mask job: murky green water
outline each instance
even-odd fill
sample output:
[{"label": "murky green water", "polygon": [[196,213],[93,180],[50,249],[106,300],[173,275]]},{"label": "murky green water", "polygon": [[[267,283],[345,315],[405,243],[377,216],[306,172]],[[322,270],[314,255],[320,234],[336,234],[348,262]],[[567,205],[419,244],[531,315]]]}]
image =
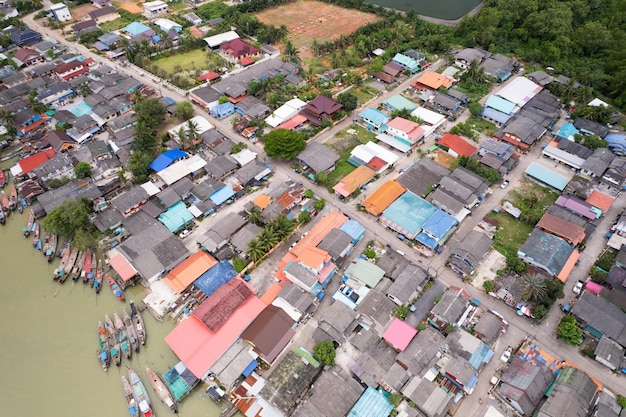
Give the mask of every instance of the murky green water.
[{"label": "murky green water", "polygon": [[[13,212],[5,225],[0,228],[0,415],[10,417],[31,417],[35,416],[58,417],[101,417],[128,416],[120,376],[127,374],[124,359],[120,368],[113,366],[108,373],[103,372],[96,357],[97,341],[97,325],[106,313],[120,312],[129,306],[118,301],[106,285],[98,296],[87,286],[69,281],[62,285],[53,282],[51,278],[56,263],[48,264],[42,254],[32,248],[32,239],[24,239],[20,233],[28,215]],[[156,412],[160,417],[173,414],[160,403],[149,384],[145,371],[146,365],[162,374],[178,360],[162,339],[174,326],[170,323],[157,323],[146,310],[143,315],[148,333],[146,344],[138,354],[133,354],[131,365],[140,375],[146,385]],[[203,393],[199,385],[194,392],[180,405],[179,416],[214,417],[219,414],[219,407]],[[146,291],[139,286],[126,291],[126,297],[139,302]]]},{"label": "murky green water", "polygon": [[421,15],[442,19],[453,20],[461,17],[466,14],[479,4],[482,0],[414,0],[410,1],[406,0],[367,0],[371,3],[399,10],[406,11],[412,10]]}]

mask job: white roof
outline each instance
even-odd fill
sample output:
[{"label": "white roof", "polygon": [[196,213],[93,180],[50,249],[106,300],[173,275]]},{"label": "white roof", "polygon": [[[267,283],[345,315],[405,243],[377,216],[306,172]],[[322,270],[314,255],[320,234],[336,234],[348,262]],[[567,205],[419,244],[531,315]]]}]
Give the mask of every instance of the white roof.
[{"label": "white roof", "polygon": [[180,162],[184,162],[189,168],[191,172],[196,172],[201,169],[205,167],[207,165],[207,161],[199,155],[194,155],[189,158],[185,159],[184,159]]},{"label": "white roof", "polygon": [[369,150],[376,156],[388,163],[389,165],[393,165],[397,161],[399,157],[391,151],[375,143],[370,141],[363,145]]},{"label": "white roof", "polygon": [[150,197],[151,197],[157,194],[161,191],[159,187],[155,184],[149,181],[147,182],[141,185],[141,186],[147,193]]},{"label": "white roof", "polygon": [[277,109],[269,116],[265,120],[267,124],[274,128],[296,115],[296,114],[306,106],[305,102],[297,98],[290,100],[281,106]]},{"label": "white roof", "polygon": [[68,9],[68,7],[66,4],[62,3],[55,3],[57,4],[53,4],[50,6],[50,10],[57,10]]},{"label": "white roof", "polygon": [[[418,107],[412,111],[411,115],[416,117],[422,120],[425,124],[433,126],[438,126],[445,121],[445,116],[436,112],[426,109],[422,107]],[[424,129],[428,128],[422,124],[421,125]]]},{"label": "white roof", "polygon": [[182,123],[167,131],[171,138],[178,140],[177,134],[181,127],[188,131],[188,125],[189,121],[193,121],[197,125],[198,133],[199,135],[205,132],[214,128],[214,126],[205,117],[201,116],[196,116],[187,121]]},{"label": "white roof", "polygon": [[593,106],[597,107],[601,106],[605,107],[609,107],[608,103],[605,102],[600,99],[596,98],[595,98],[587,104],[589,105],[587,106]]},{"label": "white roof", "polygon": [[357,145],[351,152],[351,156],[365,163],[368,163],[375,155],[371,150],[367,148],[363,145]]},{"label": "white roof", "polygon": [[383,54],[384,54],[385,50],[380,48],[378,48],[371,52],[375,55],[378,56],[379,56]]},{"label": "white roof", "polygon": [[166,5],[166,3],[160,0],[154,0],[156,1],[146,2],[144,4],[144,8],[146,7],[150,8],[151,7],[161,7],[165,5]]},{"label": "white roof", "polygon": [[517,77],[495,94],[521,107],[533,98],[538,93],[542,90],[542,87],[525,77]]},{"label": "white roof", "polygon": [[231,155],[240,166],[243,166],[255,160],[257,156],[257,153],[253,152],[248,149],[243,149],[243,150],[237,153]]},{"label": "white roof", "polygon": [[163,318],[169,310],[171,305],[180,297],[165,283],[160,279],[150,284],[150,291],[147,296],[142,301],[148,306],[150,310],[160,318]]},{"label": "white roof", "polygon": [[189,166],[186,162],[186,160],[183,160],[175,162],[168,167],[164,169],[157,174],[168,186],[183,178],[188,175],[192,172]]},{"label": "white roof", "polygon": [[388,135],[384,133],[381,133],[376,136],[376,139],[387,144],[392,147],[402,152],[407,153],[411,148],[411,146],[394,138],[393,136]]},{"label": "white roof", "polygon": [[283,298],[277,297],[272,303],[273,306],[281,308],[288,315],[296,322],[301,318],[303,313],[300,312],[285,300]]},{"label": "white roof", "polygon": [[210,48],[214,48],[220,46],[220,45],[233,40],[239,38],[239,36],[236,32],[231,30],[230,31],[204,38],[204,40]]},{"label": "white roof", "polygon": [[196,218],[197,218],[203,215],[203,212],[199,209],[198,209],[196,205],[191,205],[193,206],[188,207],[188,211]]},{"label": "white roof", "polygon": [[163,30],[168,31],[174,28],[175,27],[182,27],[181,25],[169,19],[161,18],[157,19],[154,23],[158,26],[162,28]]},{"label": "white roof", "polygon": [[19,163],[17,163],[17,164],[10,168],[10,170],[12,177],[16,177],[20,176],[23,172],[23,171]]}]

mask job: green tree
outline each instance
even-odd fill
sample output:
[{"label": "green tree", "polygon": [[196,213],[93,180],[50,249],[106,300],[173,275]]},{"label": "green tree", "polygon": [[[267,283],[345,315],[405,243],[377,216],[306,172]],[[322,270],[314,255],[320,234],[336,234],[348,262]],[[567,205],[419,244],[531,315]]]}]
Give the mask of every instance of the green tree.
[{"label": "green tree", "polygon": [[469,104],[468,108],[470,112],[473,116],[479,116],[481,115],[483,110],[482,106],[478,103],[477,102],[473,102]]},{"label": "green tree", "polygon": [[298,216],[298,222],[302,224],[304,224],[308,223],[311,219],[311,215],[309,211],[307,210],[303,210],[305,211],[301,211]]},{"label": "green tree", "polygon": [[288,160],[292,159],[300,152],[305,149],[306,145],[303,135],[298,132],[285,129],[276,129],[265,136],[264,143],[265,141],[264,149],[268,157],[275,158],[280,158]]},{"label": "green tree", "polygon": [[296,47],[291,43],[292,42],[288,40],[285,42],[285,46],[283,56],[283,60],[292,62],[296,63],[300,63],[301,61],[300,57],[298,55],[298,51]]},{"label": "green tree", "polygon": [[401,394],[396,392],[396,393],[391,394],[388,399],[389,403],[393,405],[395,407],[394,408],[399,406],[401,404],[402,400],[402,396]]},{"label": "green tree", "polygon": [[88,200],[84,198],[82,199],[69,199],[64,201],[56,208],[47,214],[42,223],[44,229],[53,233],[69,238],[73,237],[79,229],[87,229],[90,227],[88,223],[90,211],[90,205]]},{"label": "green tree", "polygon": [[128,170],[133,174],[133,182],[137,184],[138,183],[142,183],[146,181],[149,175],[150,169],[150,164],[153,159],[150,155],[144,152],[138,151],[131,154],[128,160],[127,165]]},{"label": "green tree", "polygon": [[314,192],[310,189],[306,189],[308,190],[305,190],[304,195],[305,198],[312,198],[314,196]]},{"label": "green tree", "polygon": [[83,97],[87,97],[90,93],[91,95],[91,89],[90,89],[88,84],[81,84],[79,88],[80,92]]},{"label": "green tree", "polygon": [[495,287],[493,280],[485,280],[483,283],[483,287],[487,293],[490,293],[494,291]]},{"label": "green tree", "polygon": [[396,308],[396,309],[394,313],[394,316],[401,320],[405,320],[408,315],[410,311],[410,310],[409,306],[405,305],[401,305]]},{"label": "green tree", "polygon": [[334,365],[336,353],[334,345],[332,341],[322,341],[313,346],[313,351],[314,357],[324,365]]},{"label": "green tree", "polygon": [[246,217],[249,222],[259,226],[262,224],[261,211],[257,206],[251,206]]},{"label": "green tree", "polygon": [[582,331],[578,328],[575,317],[571,316],[564,316],[561,320],[558,326],[557,331],[560,338],[567,343],[571,345],[578,346],[580,343],[582,336]]},{"label": "green tree", "polygon": [[294,229],[296,225],[296,221],[291,220],[287,218],[283,213],[278,216],[269,223],[267,227],[273,231],[278,237],[279,241],[284,239],[289,236]]},{"label": "green tree", "polygon": [[90,164],[82,161],[75,166],[74,171],[76,178],[85,178],[90,177],[92,168]]},{"label": "green tree", "polygon": [[583,145],[588,148],[592,150],[594,150],[598,148],[608,148],[608,142],[605,140],[595,135],[590,135],[584,137]]},{"label": "green tree", "polygon": [[620,394],[620,395],[617,396],[617,401],[618,405],[622,408],[626,408],[626,397]]},{"label": "green tree", "polygon": [[531,313],[533,317],[537,320],[539,320],[543,318],[547,315],[548,311],[548,310],[543,304],[539,304],[534,306],[531,309]]},{"label": "green tree", "polygon": [[450,335],[453,331],[454,333],[455,328],[452,324],[449,323],[445,325],[444,332],[446,335]]},{"label": "green tree", "polygon": [[192,117],[193,117],[194,111],[193,105],[189,102],[187,101],[183,101],[181,102],[177,102],[176,105],[176,116],[181,119],[186,121]]},{"label": "green tree", "polygon": [[470,63],[464,75],[464,79],[468,79],[478,84],[486,83],[487,79],[484,68],[480,66],[478,61],[474,59]]},{"label": "green tree", "polygon": [[314,204],[314,209],[318,211],[320,211],[324,209],[326,203],[325,199],[318,199]]},{"label": "green tree", "polygon": [[273,230],[269,227],[265,227],[257,237],[258,242],[265,252],[268,252],[277,245],[280,240],[279,235]]},{"label": "green tree", "polygon": [[257,239],[253,239],[248,243],[248,247],[245,253],[253,262],[255,262],[262,258],[266,253],[262,246],[261,242]]},{"label": "green tree", "polygon": [[542,300],[547,294],[545,279],[538,275],[534,274],[527,274],[522,276],[521,280],[522,298],[529,301],[534,302]]},{"label": "green tree", "polygon": [[236,272],[241,272],[248,265],[249,261],[239,256],[238,256],[234,258],[233,257],[232,262],[233,266]]},{"label": "green tree", "polygon": [[337,101],[341,104],[343,105],[343,109],[348,112],[352,111],[356,109],[358,105],[358,97],[354,94],[350,92],[340,94],[337,98]]}]

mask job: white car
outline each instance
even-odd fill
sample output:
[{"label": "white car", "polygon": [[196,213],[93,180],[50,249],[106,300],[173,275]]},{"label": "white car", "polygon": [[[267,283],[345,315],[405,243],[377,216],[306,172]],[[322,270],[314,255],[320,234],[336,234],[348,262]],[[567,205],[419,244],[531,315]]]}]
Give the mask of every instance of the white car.
[{"label": "white car", "polygon": [[500,184],[500,188],[505,189],[509,184],[509,182],[510,181],[506,180],[504,181]]},{"label": "white car", "polygon": [[584,284],[584,282],[579,280],[576,283],[572,290],[576,295],[580,295],[582,291]]},{"label": "white car", "polygon": [[179,235],[180,238],[183,239],[190,235],[192,231],[188,229],[184,229]]},{"label": "white car", "polygon": [[512,347],[508,346],[503,353],[500,358],[501,361],[505,363],[506,363],[511,359],[512,351],[513,350]]}]

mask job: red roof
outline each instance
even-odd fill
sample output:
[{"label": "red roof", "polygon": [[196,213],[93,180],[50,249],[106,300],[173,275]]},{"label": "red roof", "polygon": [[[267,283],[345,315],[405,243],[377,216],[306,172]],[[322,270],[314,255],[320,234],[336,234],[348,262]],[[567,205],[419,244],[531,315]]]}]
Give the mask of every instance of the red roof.
[{"label": "red roof", "polygon": [[137,273],[135,269],[122,254],[119,254],[110,259],[109,263],[113,269],[117,272],[124,282],[130,281]]},{"label": "red roof", "polygon": [[14,53],[14,57],[18,59],[19,61],[24,62],[25,62],[30,59],[40,57],[41,55],[36,51],[31,49],[25,48],[20,48]]},{"label": "red roof", "polygon": [[610,208],[614,200],[611,197],[596,190],[593,190],[587,199],[586,202],[591,205],[602,210],[605,214]]},{"label": "red roof", "polygon": [[259,53],[259,49],[242,41],[239,37],[231,41],[221,45],[220,49],[225,52],[236,58],[242,57],[248,55],[255,55]]},{"label": "red roof", "polygon": [[52,149],[47,149],[30,156],[23,159],[18,162],[22,170],[22,173],[25,174],[29,173],[40,165],[48,160],[52,159],[56,156],[56,152]]},{"label": "red roof", "polygon": [[55,68],[55,72],[58,74],[65,73],[65,72],[81,68],[84,66],[84,63],[76,60],[73,60],[59,65]]},{"label": "red roof", "polygon": [[474,154],[478,149],[460,137],[460,136],[453,134],[448,133],[439,139],[439,144],[448,148],[460,155],[468,157]]},{"label": "red roof", "polygon": [[291,130],[303,124],[308,119],[303,115],[299,114],[286,121],[277,127],[276,129],[284,129]]},{"label": "red roof", "polygon": [[239,278],[234,278],[222,285],[193,311],[191,314],[201,320],[210,330],[214,332],[218,331],[221,327],[248,298],[253,295],[253,290],[246,282]]},{"label": "red roof", "polygon": [[217,332],[213,332],[206,327],[202,321],[192,315],[180,322],[176,328],[165,337],[165,341],[177,356],[197,378],[204,378],[210,369],[230,346],[238,339],[241,334],[266,306],[258,297],[252,296],[239,308]]},{"label": "red roof", "polygon": [[381,169],[386,165],[387,165],[387,162],[377,156],[374,156],[367,164],[367,166],[377,172]]},{"label": "red roof", "polygon": [[239,60],[239,64],[243,66],[244,67],[251,65],[256,61],[250,57],[244,57],[240,59]]},{"label": "red roof", "polygon": [[198,77],[197,78],[198,81],[211,81],[219,78],[220,76],[217,72],[211,71],[210,71]]},{"label": "red roof", "polygon": [[417,329],[404,321],[397,318],[395,318],[391,324],[383,334],[383,339],[384,339],[395,348],[401,351],[404,351],[413,338],[417,333]]}]

